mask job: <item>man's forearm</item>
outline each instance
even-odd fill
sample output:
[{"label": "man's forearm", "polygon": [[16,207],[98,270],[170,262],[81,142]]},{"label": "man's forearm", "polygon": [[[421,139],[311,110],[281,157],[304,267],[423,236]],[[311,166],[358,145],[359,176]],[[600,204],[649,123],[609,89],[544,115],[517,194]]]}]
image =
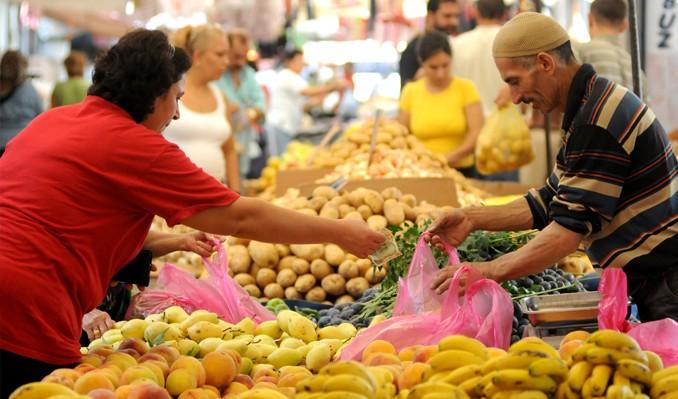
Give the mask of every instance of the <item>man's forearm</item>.
[{"label": "man's forearm", "polygon": [[516,231],[532,229],[533,223],[532,213],[525,198],[520,198],[510,203],[500,206],[489,206],[464,208],[463,210],[472,223],[474,230],[503,231]]},{"label": "man's forearm", "polygon": [[583,239],[583,235],[569,230],[555,222],[552,222],[523,247],[511,253],[504,255],[489,263],[493,269],[488,271],[492,279],[499,281],[509,280],[539,272],[556,263],[562,258],[575,252]]}]

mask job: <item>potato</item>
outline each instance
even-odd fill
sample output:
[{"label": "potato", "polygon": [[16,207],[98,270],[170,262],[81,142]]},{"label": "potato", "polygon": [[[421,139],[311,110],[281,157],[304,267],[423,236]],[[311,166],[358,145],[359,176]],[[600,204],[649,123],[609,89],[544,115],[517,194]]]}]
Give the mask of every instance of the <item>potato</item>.
[{"label": "potato", "polygon": [[283,258],[290,255],[290,250],[288,245],[280,244],[275,244],[275,246],[279,256],[279,258]]},{"label": "potato", "polygon": [[284,298],[284,291],[282,286],[276,283],[272,283],[267,285],[264,289],[264,295],[269,298],[280,298],[280,299]]},{"label": "potato", "polygon": [[350,205],[357,208],[365,204],[364,201],[364,193],[365,195],[364,189],[360,188],[358,188],[348,194],[348,201]]},{"label": "potato", "polygon": [[335,304],[350,303],[355,301],[355,299],[350,295],[343,295],[336,299]]},{"label": "potato", "polygon": [[402,196],[402,195],[401,191],[397,188],[393,187],[391,187],[384,189],[381,193],[382,197],[386,200],[391,199],[399,200]]},{"label": "potato", "polygon": [[400,204],[394,199],[390,199],[385,201],[384,206],[384,215],[390,225],[398,226],[405,221],[405,214],[404,210]]},{"label": "potato", "polygon": [[340,214],[339,211],[335,205],[331,204],[327,203],[329,204],[324,205],[321,210],[318,216],[334,219],[338,219]]},{"label": "potato", "polygon": [[293,200],[290,205],[291,209],[298,210],[311,207],[308,199],[304,197],[300,197]]},{"label": "potato", "polygon": [[229,246],[236,245],[240,245],[247,246],[251,240],[228,236],[226,240],[226,242]]},{"label": "potato", "polygon": [[343,262],[345,258],[346,254],[344,253],[343,249],[338,246],[334,244],[329,244],[325,246],[324,257],[325,259],[330,265],[337,266]]},{"label": "potato", "polygon": [[295,244],[289,246],[293,254],[300,258],[305,259],[310,262],[315,259],[320,258],[324,255],[324,244]]},{"label": "potato", "polygon": [[321,212],[320,211],[328,201],[328,199],[324,197],[313,197],[309,202],[309,207],[317,212]]},{"label": "potato", "polygon": [[347,254],[346,257],[346,259],[354,261],[357,261],[359,258],[356,256],[352,254]]},{"label": "potato", "polygon": [[305,299],[308,301],[317,302],[321,302],[325,300],[326,298],[326,292],[320,287],[314,287],[306,293]]},{"label": "potato", "polygon": [[417,206],[417,201],[415,196],[411,194],[404,194],[400,199],[400,201],[408,205],[413,208],[416,206]]},{"label": "potato", "polygon": [[338,196],[333,198],[327,203],[330,204],[331,204],[338,208],[340,205],[344,204],[348,204],[347,200],[340,196]]},{"label": "potato", "polygon": [[364,277],[371,284],[376,284],[382,281],[384,278],[386,274],[386,269],[382,267],[372,267],[367,270]]},{"label": "potato", "polygon": [[380,215],[373,215],[373,216],[368,217],[367,222],[370,228],[376,231],[383,229],[387,227],[388,223],[387,219],[384,216]]},{"label": "potato", "polygon": [[345,216],[344,219],[353,219],[358,220],[364,222],[364,220],[361,214],[362,213],[360,213],[356,211],[352,211]]},{"label": "potato", "polygon": [[287,287],[284,292],[285,298],[291,300],[300,300],[304,298],[294,287]]},{"label": "potato", "polygon": [[247,285],[254,284],[255,284],[255,279],[250,274],[246,273],[241,273],[237,274],[233,277],[236,282],[241,286],[243,287]]},{"label": "potato", "polygon": [[366,205],[361,205],[357,208],[357,212],[361,214],[363,220],[367,220],[369,217],[373,215],[373,214],[370,207]]},{"label": "potato", "polygon": [[252,264],[250,268],[249,273],[251,276],[256,277],[256,276],[261,268],[261,267],[255,264]]},{"label": "potato", "polygon": [[326,186],[318,186],[320,187],[316,187],[313,191],[312,197],[324,197],[330,200],[338,196],[338,192],[334,189],[330,187]]},{"label": "potato", "polygon": [[310,266],[309,262],[307,260],[299,258],[295,258],[292,263],[291,268],[297,275],[302,275],[308,273]]},{"label": "potato", "polygon": [[251,258],[248,251],[247,247],[243,245],[234,245],[228,247],[229,265],[229,271],[232,270],[235,274],[242,273],[247,273],[250,267],[251,263]]},{"label": "potato", "polygon": [[257,298],[261,297],[261,290],[257,286],[253,284],[250,284],[243,287],[245,291],[247,291],[250,296]]},{"label": "potato", "polygon": [[280,261],[277,267],[278,272],[279,272],[286,269],[292,269],[294,261],[298,259],[294,256],[284,256]]},{"label": "potato", "polygon": [[338,206],[339,213],[341,218],[345,218],[347,214],[351,213],[351,212],[355,211],[355,208],[347,204],[342,204]]},{"label": "potato", "polygon": [[400,204],[400,205],[403,209],[405,217],[405,219],[411,221],[415,221],[417,215],[414,211],[412,207],[411,207],[407,204],[403,202],[398,203]]},{"label": "potato", "polygon": [[312,261],[310,265],[310,270],[313,276],[318,279],[321,279],[333,272],[330,265],[326,261],[322,259],[317,259]]},{"label": "potato", "polygon": [[390,143],[390,147],[394,149],[405,149],[407,148],[407,144],[406,140],[402,137],[395,137]]},{"label": "potato", "polygon": [[276,267],[278,263],[279,259],[278,252],[274,244],[260,242],[258,241],[251,241],[248,246],[248,251],[254,263],[261,267],[272,268]]},{"label": "potato", "polygon": [[362,296],[363,292],[369,289],[369,282],[363,277],[356,277],[349,280],[346,284],[346,289],[349,294],[356,298],[360,298]]},{"label": "potato", "polygon": [[377,191],[368,190],[364,197],[365,204],[368,205],[374,214],[378,214],[382,213],[383,209],[383,205],[384,201],[382,195],[376,192]]},{"label": "potato", "polygon": [[293,286],[297,278],[297,274],[291,269],[284,269],[279,272],[276,278],[276,282],[283,288],[287,288],[288,287]]},{"label": "potato", "polygon": [[318,214],[314,209],[308,208],[303,208],[305,209],[296,210],[300,213],[311,216],[318,216]]},{"label": "potato", "polygon": [[316,278],[310,274],[306,274],[298,277],[293,287],[300,293],[305,293],[315,286],[316,282]]},{"label": "potato", "polygon": [[258,271],[255,279],[259,287],[263,288],[269,284],[276,281],[276,273],[273,269],[263,268]]},{"label": "potato", "polygon": [[322,288],[329,294],[335,296],[342,295],[345,291],[345,286],[346,282],[344,278],[339,274],[336,273],[325,276],[322,280],[321,283]]},{"label": "potato", "polygon": [[354,278],[359,276],[359,267],[354,261],[350,260],[346,260],[340,264],[338,268],[338,273],[347,280]]}]

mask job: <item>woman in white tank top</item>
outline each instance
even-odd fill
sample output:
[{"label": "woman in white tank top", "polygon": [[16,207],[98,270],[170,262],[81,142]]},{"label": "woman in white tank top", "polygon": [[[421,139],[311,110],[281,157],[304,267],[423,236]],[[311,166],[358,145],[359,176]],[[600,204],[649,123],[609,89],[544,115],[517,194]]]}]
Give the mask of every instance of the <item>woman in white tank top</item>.
[{"label": "woman in white tank top", "polygon": [[237,155],[229,117],[233,111],[223,93],[211,82],[219,79],[227,67],[228,43],[225,33],[217,25],[201,25],[196,27],[188,26],[179,30],[174,34],[173,41],[175,46],[184,48],[192,57],[193,64],[186,74],[184,90],[184,94],[179,102],[180,118],[172,123],[165,131],[164,135],[170,141],[178,145],[195,164],[217,179],[224,182],[234,191],[240,191],[240,181]]}]

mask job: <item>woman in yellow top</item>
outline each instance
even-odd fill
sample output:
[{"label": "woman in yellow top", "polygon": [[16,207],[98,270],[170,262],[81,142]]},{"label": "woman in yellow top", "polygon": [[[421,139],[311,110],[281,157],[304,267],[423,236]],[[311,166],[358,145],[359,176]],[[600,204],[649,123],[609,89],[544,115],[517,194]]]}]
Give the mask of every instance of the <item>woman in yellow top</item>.
[{"label": "woman in yellow top", "polygon": [[417,51],[421,64],[422,78],[405,85],[401,95],[398,119],[404,125],[429,149],[446,156],[448,164],[468,176],[475,176],[473,153],[478,135],[483,124],[483,112],[480,97],[476,88],[470,80],[451,76],[452,51],[447,36],[442,33],[435,31],[426,33],[420,40]]}]

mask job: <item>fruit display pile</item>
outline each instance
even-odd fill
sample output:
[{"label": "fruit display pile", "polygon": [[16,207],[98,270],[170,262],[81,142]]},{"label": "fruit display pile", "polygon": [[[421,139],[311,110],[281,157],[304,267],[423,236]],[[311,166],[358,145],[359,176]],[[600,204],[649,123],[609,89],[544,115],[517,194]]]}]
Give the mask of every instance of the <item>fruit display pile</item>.
[{"label": "fruit display pile", "polygon": [[57,369],[40,381],[22,386],[12,394],[11,399],[52,398],[202,399],[303,398],[385,399],[390,398],[434,399],[509,398],[571,399],[588,398],[670,399],[678,392],[676,385],[678,366],[664,369],[660,358],[653,353],[642,351],[631,337],[608,329],[590,334],[581,331],[566,335],[559,352],[538,338],[525,338],[511,345],[508,351],[487,347],[477,340],[459,335],[446,336],[436,345],[418,345],[397,349],[388,341],[376,340],[365,347],[360,360],[339,360],[341,347],[358,333],[351,324],[320,328],[305,317],[289,310],[281,310],[276,319],[257,325],[248,318],[234,325],[225,322],[212,313],[200,310],[188,315],[181,308],[173,307],[146,318],[120,322],[102,340],[82,349],[82,360],[78,367]]}]

